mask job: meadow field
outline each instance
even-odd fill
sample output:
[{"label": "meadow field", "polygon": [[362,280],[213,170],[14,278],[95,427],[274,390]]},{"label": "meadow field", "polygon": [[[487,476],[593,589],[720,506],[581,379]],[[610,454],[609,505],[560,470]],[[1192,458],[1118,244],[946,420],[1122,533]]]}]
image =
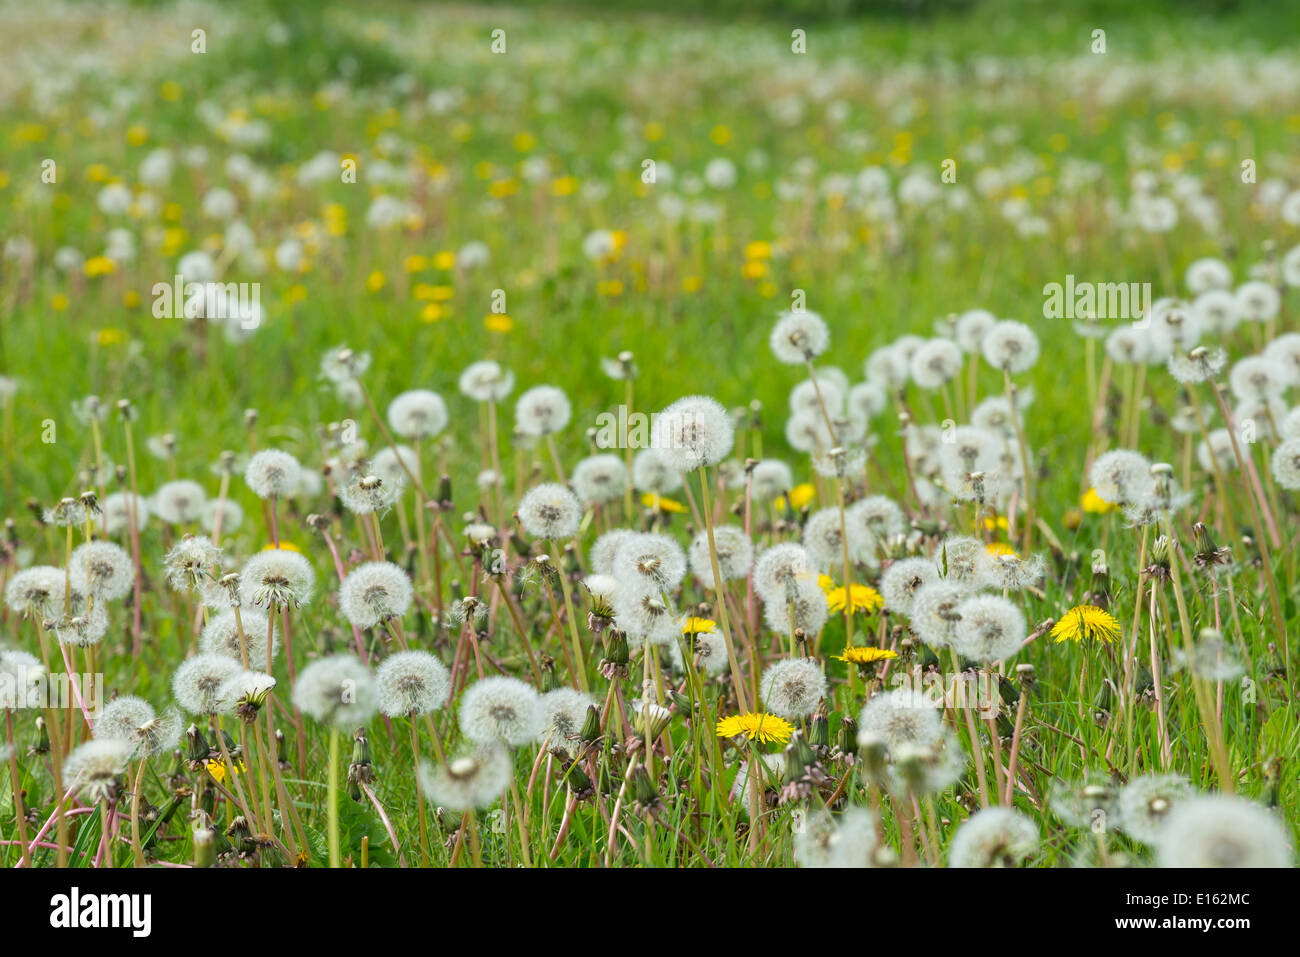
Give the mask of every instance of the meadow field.
[{"label": "meadow field", "polygon": [[747,8],[417,4],[4,3],[0,9],[0,713],[0,866],[27,867],[1292,867],[1297,833],[1297,516],[1300,511],[1300,44],[1293,6],[993,4]]}]

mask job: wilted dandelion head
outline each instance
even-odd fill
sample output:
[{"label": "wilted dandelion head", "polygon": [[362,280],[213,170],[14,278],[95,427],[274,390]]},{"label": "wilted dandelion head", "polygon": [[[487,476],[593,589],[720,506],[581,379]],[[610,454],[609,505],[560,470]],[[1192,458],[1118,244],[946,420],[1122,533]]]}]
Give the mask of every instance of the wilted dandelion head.
[{"label": "wilted dandelion head", "polygon": [[760,681],[760,690],[762,701],[771,712],[787,719],[802,718],[810,715],[827,693],[827,682],[820,666],[814,660],[793,658],[775,662],[764,669]]},{"label": "wilted dandelion head", "polygon": [[205,536],[186,535],[170,549],[164,560],[168,583],[173,589],[181,591],[192,589],[201,591],[213,581],[222,561],[222,549]]},{"label": "wilted dandelion head", "polygon": [[614,553],[610,573],[620,581],[622,589],[633,595],[670,593],[680,584],[687,571],[687,560],[682,548],[673,537],[657,533],[636,533],[621,541]]},{"label": "wilted dandelion head", "polygon": [[[714,529],[714,542],[720,574],[723,581],[730,581],[746,577],[753,563],[753,544],[742,528],[735,526],[719,526]],[[715,584],[707,530],[697,534],[692,541],[688,551],[690,569],[703,588],[712,590]]]},{"label": "wilted dandelion head", "polygon": [[[245,646],[249,662],[254,665],[265,664],[269,618],[265,613],[255,608],[241,608],[238,621],[233,609],[225,609],[208,618],[200,635],[199,650],[204,653],[220,655],[239,662],[244,660],[241,651],[240,633],[238,625],[242,622]],[[278,654],[279,646],[278,630],[271,626],[272,657]]]},{"label": "wilted dandelion head", "polygon": [[967,659],[988,663],[1004,661],[1018,652],[1027,635],[1024,615],[1012,602],[998,595],[977,595],[966,599],[955,609],[960,618],[954,634],[953,647]]},{"label": "wilted dandelion head", "polygon": [[887,610],[907,615],[911,612],[913,596],[920,587],[939,580],[938,569],[932,559],[916,557],[900,559],[891,563],[885,570],[881,577],[880,590]]},{"label": "wilted dandelion head", "polygon": [[241,603],[267,609],[282,607],[296,607],[309,602],[313,592],[315,574],[309,561],[297,552],[281,548],[271,548],[258,553],[249,559],[240,573],[239,592]]},{"label": "wilted dandelion head", "polygon": [[825,352],[829,344],[829,332],[825,323],[818,314],[804,310],[782,312],[772,330],[769,341],[773,353],[779,362],[795,365],[810,361]]},{"label": "wilted dandelion head", "polygon": [[517,511],[521,525],[526,533],[532,537],[560,541],[569,539],[577,534],[583,514],[582,506],[575,494],[566,487],[557,483],[542,483],[530,489],[520,501]]},{"label": "wilted dandelion head", "polygon": [[540,437],[553,434],[563,429],[571,419],[571,405],[565,393],[556,386],[543,385],[529,389],[520,396],[516,404],[515,415],[515,427],[520,434],[532,437]]},{"label": "wilted dandelion head", "polygon": [[412,583],[406,571],[394,563],[385,561],[373,561],[359,565],[347,574],[339,588],[339,608],[346,619],[358,628],[369,628],[386,621],[404,616],[409,609],[414,597]]},{"label": "wilted dandelion head", "polygon": [[682,477],[680,472],[670,465],[668,461],[653,447],[638,451],[633,461],[633,484],[637,489],[657,494],[669,494],[682,486]]},{"label": "wilted dandelion head", "polygon": [[519,747],[535,740],[544,729],[545,716],[539,695],[534,688],[520,680],[505,676],[492,676],[480,680],[466,690],[461,700],[459,715],[461,730],[468,739],[479,744],[504,743],[513,747]]},{"label": "wilted dandelion head", "polygon": [[490,807],[505,792],[514,770],[509,750],[500,744],[491,744],[454,758],[446,764],[437,767],[425,761],[419,769],[419,785],[426,796],[436,805],[455,812],[468,811]]},{"label": "wilted dandelion head", "polygon": [[1171,811],[1155,835],[1156,862],[1159,867],[1230,868],[1254,867],[1283,868],[1292,866],[1290,833],[1278,818],[1265,808],[1238,797],[1215,795],[1188,797]]},{"label": "wilted dandelion head", "polygon": [[393,653],[378,666],[375,677],[379,709],[384,714],[390,717],[425,714],[443,707],[450,691],[450,674],[444,665],[431,653],[419,650],[411,650]]},{"label": "wilted dandelion head", "polygon": [[710,397],[698,395],[678,399],[652,419],[652,446],[667,465],[681,473],[721,462],[731,452],[734,435],[734,427],[730,416],[722,405]]},{"label": "wilted dandelion head", "polygon": [[858,720],[858,741],[861,746],[882,739],[892,754],[905,745],[936,746],[941,743],[943,732],[942,713],[933,699],[922,691],[907,688],[884,692],[879,692],[871,697],[861,711]]},{"label": "wilted dandelion head", "polygon": [[1149,774],[1132,778],[1121,789],[1118,796],[1118,807],[1121,829],[1134,838],[1148,844],[1154,843],[1160,830],[1174,809],[1195,793],[1187,780],[1176,775]]},{"label": "wilted dandelion head", "polygon": [[122,598],[131,591],[134,580],[134,566],[130,555],[122,548],[114,543],[102,541],[90,541],[79,546],[71,553],[69,566],[74,589],[97,599],[110,601]]},{"label": "wilted dandelion head", "polygon": [[394,433],[405,438],[419,439],[432,437],[442,432],[448,422],[448,412],[443,399],[435,392],[422,388],[401,393],[390,402],[387,411],[387,419]]},{"label": "wilted dandelion head", "polygon": [[621,458],[614,454],[599,454],[584,458],[576,464],[571,477],[571,484],[579,499],[585,504],[598,504],[615,500],[624,494],[628,480],[626,466]]},{"label": "wilted dandelion head", "polygon": [[246,483],[256,496],[263,499],[296,495],[300,484],[301,466],[297,459],[289,453],[273,449],[266,449],[254,453],[248,461],[244,475]]},{"label": "wilted dandelion head", "polygon": [[377,707],[375,682],[369,669],[352,655],[336,654],[313,661],[299,673],[292,695],[293,702],[299,710],[325,724],[332,724],[340,728],[355,728],[366,724],[373,715]]},{"label": "wilted dandelion head", "polygon": [[931,647],[936,649],[955,644],[961,619],[960,604],[970,596],[971,588],[964,582],[947,579],[920,585],[913,595],[910,616],[911,631],[921,640]]},{"label": "wilted dandelion head", "polygon": [[572,742],[579,737],[588,712],[588,708],[596,704],[595,699],[585,693],[569,687],[559,687],[541,696],[544,727],[538,739],[545,747],[572,749]]},{"label": "wilted dandelion head", "polygon": [[63,769],[64,784],[76,789],[77,794],[88,804],[115,801],[119,792],[119,776],[123,774],[134,750],[133,744],[125,740],[110,737],[93,739],[78,746],[66,757]]},{"label": "wilted dandelion head", "polygon": [[210,715],[226,711],[221,687],[233,676],[243,670],[238,662],[222,654],[202,653],[186,660],[175,672],[172,682],[173,693],[179,705],[188,713]]},{"label": "wilted dandelion head", "polygon": [[202,508],[206,500],[206,494],[199,484],[190,480],[176,480],[164,484],[157,489],[152,499],[152,512],[163,522],[173,525],[180,525],[198,521],[202,513]]},{"label": "wilted dandelion head", "polygon": [[1039,827],[1029,818],[1013,808],[993,807],[976,812],[956,829],[949,850],[949,866],[957,868],[997,868],[1018,866],[1036,850],[1039,840]]},{"label": "wilted dandelion head", "polygon": [[1036,363],[1040,349],[1038,337],[1027,325],[1011,320],[1002,320],[993,325],[985,335],[981,343],[981,351],[987,362],[996,369],[1007,371],[1014,374],[1026,371]]},{"label": "wilted dandelion head", "polygon": [[1138,452],[1122,449],[1115,449],[1103,453],[1095,459],[1089,471],[1089,480],[1098,495],[1108,503],[1122,505],[1136,502],[1149,483],[1151,462]]}]

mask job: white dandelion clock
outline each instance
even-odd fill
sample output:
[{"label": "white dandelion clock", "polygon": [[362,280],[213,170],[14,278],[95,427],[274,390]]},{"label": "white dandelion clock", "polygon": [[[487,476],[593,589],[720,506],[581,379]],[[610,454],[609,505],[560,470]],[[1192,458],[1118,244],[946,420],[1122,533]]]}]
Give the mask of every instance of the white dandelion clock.
[{"label": "white dandelion clock", "polygon": [[557,387],[543,385],[527,390],[518,399],[515,412],[515,425],[519,433],[526,436],[539,437],[551,435],[563,429],[571,419],[571,405],[565,393]]},{"label": "white dandelion clock", "polygon": [[374,561],[361,564],[347,574],[339,588],[339,608],[346,619],[356,627],[364,629],[404,616],[411,606],[414,596],[412,583],[406,571],[394,563],[385,561]]},{"label": "white dandelion clock", "polygon": [[394,433],[404,438],[415,439],[429,438],[440,434],[448,423],[448,412],[443,399],[436,393],[430,390],[419,389],[402,392],[390,402],[387,411],[387,420]]},{"label": "white dandelion clock", "polygon": [[734,436],[734,427],[730,416],[724,407],[712,398],[697,395],[680,399],[668,406],[652,420],[652,446],[668,466],[680,472],[686,472],[722,461],[731,452]]},{"label": "white dandelion clock", "polygon": [[279,635],[266,614],[253,607],[242,607],[237,618],[234,609],[222,610],[208,619],[199,637],[199,650],[206,654],[216,654],[243,663],[245,652],[250,665],[266,664],[268,635],[271,643],[271,654],[273,659],[279,652]]},{"label": "white dandelion clock", "polygon": [[188,480],[179,480],[166,483],[158,488],[152,499],[151,510],[161,521],[171,525],[181,525],[199,521],[202,514],[202,507],[206,499],[206,493],[198,483]]},{"label": "white dandelion clock", "polygon": [[1281,488],[1291,491],[1300,491],[1300,437],[1286,439],[1274,451],[1271,463],[1271,469],[1274,479]]},{"label": "white dandelion clock", "polygon": [[775,662],[764,669],[759,684],[761,696],[769,711],[787,719],[805,718],[810,715],[827,693],[827,680],[820,667],[814,660],[794,658]]},{"label": "white dandelion clock", "polygon": [[310,601],[314,587],[315,573],[307,559],[297,552],[281,548],[263,550],[248,560],[240,573],[239,592],[241,603],[267,609],[282,607],[297,607]]},{"label": "white dandelion clock", "polygon": [[531,537],[558,541],[570,539],[578,532],[584,510],[576,495],[566,487],[557,483],[542,483],[529,490],[520,501],[517,511],[522,528]]},{"label": "white dandelion clock", "polygon": [[1035,852],[1039,842],[1039,830],[1036,824],[1024,814],[1012,808],[989,807],[975,813],[957,828],[949,849],[949,866],[956,868],[998,868],[1019,866]]},{"label": "white dandelion clock", "polygon": [[781,497],[793,487],[794,483],[792,471],[786,463],[775,459],[765,459],[759,461],[750,472],[751,494],[756,501],[770,501]]},{"label": "white dandelion clock", "polygon": [[377,708],[377,693],[374,679],[369,669],[352,655],[336,654],[312,662],[299,673],[292,695],[293,703],[299,710],[324,724],[331,724],[342,730],[359,727],[367,723]]},{"label": "white dandelion clock", "polygon": [[825,352],[829,344],[829,332],[825,323],[817,313],[804,310],[782,312],[770,335],[769,343],[773,353],[779,362],[796,365],[811,361]]},{"label": "white dandelion clock", "polygon": [[119,791],[119,778],[125,771],[134,749],[130,742],[117,738],[97,738],[80,745],[67,756],[63,768],[64,785],[75,789],[77,794],[88,804],[116,801]]},{"label": "white dandelion clock", "polygon": [[379,711],[390,717],[421,715],[442,708],[446,702],[451,689],[450,675],[446,667],[431,653],[419,650],[396,652],[384,660],[376,669],[375,680]]},{"label": "white dandelion clock", "polygon": [[896,560],[887,567],[881,576],[880,591],[886,609],[906,615],[911,613],[913,598],[918,589],[925,585],[931,584],[940,580],[938,570],[932,559],[915,557]]},{"label": "white dandelion clock", "polygon": [[512,372],[503,368],[496,361],[484,360],[472,364],[464,370],[459,379],[458,386],[460,391],[468,397],[481,402],[499,402],[508,397],[514,386],[514,377]]},{"label": "white dandelion clock", "polygon": [[910,627],[915,636],[935,650],[955,644],[962,618],[959,606],[970,596],[971,588],[962,582],[945,579],[920,586],[913,594]]},{"label": "white dandelion clock", "polygon": [[956,607],[955,612],[959,618],[955,628],[952,645],[960,655],[970,660],[986,663],[1002,662],[1016,654],[1027,637],[1027,630],[1023,614],[1015,604],[997,595],[978,595],[968,598]]},{"label": "white dandelion clock", "polygon": [[1116,449],[1100,454],[1089,469],[1089,479],[1096,493],[1106,502],[1118,505],[1130,504],[1137,501],[1150,483],[1150,461],[1138,452],[1122,449]]},{"label": "white dandelion clock", "polygon": [[1027,325],[1011,320],[1004,320],[995,324],[986,334],[981,343],[981,351],[986,361],[994,368],[1015,374],[1026,371],[1036,363],[1039,356],[1040,348],[1038,337]]},{"label": "white dandelion clock", "polygon": [[682,486],[682,476],[658,451],[652,448],[639,450],[633,461],[633,484],[637,489],[659,495],[674,492]]},{"label": "white dandelion clock", "polygon": [[655,533],[636,533],[622,541],[615,552],[609,573],[619,579],[624,590],[635,596],[647,594],[661,594],[673,592],[684,578],[687,570],[687,557],[676,540],[666,535]]},{"label": "white dandelion clock", "polygon": [[470,811],[491,807],[507,790],[514,769],[509,750],[497,743],[454,758],[440,768],[426,762],[419,768],[419,785],[426,796],[436,805],[454,812]]},{"label": "white dandelion clock", "polygon": [[520,680],[504,676],[494,676],[481,679],[467,689],[461,700],[459,715],[461,729],[468,739],[479,744],[504,743],[513,747],[519,747],[535,740],[544,729],[545,714],[538,694],[535,689]]},{"label": "white dandelion clock", "polygon": [[594,698],[574,688],[561,687],[541,695],[541,702],[544,718],[544,727],[538,739],[540,743],[549,748],[561,748],[572,750],[581,733],[589,708],[597,704]]},{"label": "white dandelion clock", "polygon": [[245,470],[245,480],[251,490],[260,498],[288,497],[296,494],[301,482],[301,465],[294,456],[280,450],[269,449],[259,451],[251,456]]},{"label": "white dandelion clock", "polygon": [[1188,798],[1172,811],[1158,831],[1154,840],[1157,866],[1169,868],[1286,868],[1292,866],[1291,841],[1288,828],[1271,812],[1249,801],[1240,798],[1217,795]]},{"label": "white dandelion clock", "polygon": [[601,504],[618,499],[626,491],[628,479],[626,467],[622,459],[614,454],[598,454],[583,459],[576,464],[571,477],[571,484],[579,499],[585,504]]},{"label": "white dandelion clock", "polygon": [[225,682],[243,669],[238,662],[222,654],[201,653],[184,661],[173,676],[172,689],[177,702],[183,710],[192,714],[213,715],[225,711],[221,690]]},{"label": "white dandelion clock", "polygon": [[936,746],[942,741],[944,729],[942,714],[935,701],[923,692],[907,688],[874,694],[860,712],[858,722],[858,743],[862,746],[882,739],[890,751],[894,752],[905,746]]},{"label": "white dandelion clock", "polygon": [[1154,843],[1172,811],[1195,793],[1187,780],[1176,775],[1148,774],[1131,778],[1119,792],[1118,803],[1121,829],[1134,838],[1148,844]]},{"label": "white dandelion clock", "polygon": [[[714,539],[720,575],[724,581],[746,578],[753,563],[753,544],[742,528],[735,526],[720,526],[714,529]],[[697,580],[705,590],[714,590],[715,583],[707,531],[697,533],[688,550],[689,567]]]},{"label": "white dandelion clock", "polygon": [[764,620],[769,629],[781,635],[788,635],[798,629],[810,637],[819,633],[828,620],[829,612],[826,597],[814,576],[797,580],[793,589],[785,591],[784,595],[764,595]]},{"label": "white dandelion clock", "polygon": [[102,600],[111,601],[125,597],[131,590],[134,582],[134,566],[130,555],[118,545],[110,542],[92,541],[78,546],[71,554],[69,566],[73,588],[80,593]]}]

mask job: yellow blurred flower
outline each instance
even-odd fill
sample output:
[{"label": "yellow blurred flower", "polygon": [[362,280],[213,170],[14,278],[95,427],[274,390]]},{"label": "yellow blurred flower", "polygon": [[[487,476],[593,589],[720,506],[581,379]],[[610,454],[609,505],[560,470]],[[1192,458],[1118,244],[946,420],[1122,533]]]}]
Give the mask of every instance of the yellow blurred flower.
[{"label": "yellow blurred flower", "polygon": [[686,506],[676,500],[660,496],[655,493],[648,492],[641,495],[640,502],[644,507],[654,509],[667,513],[683,513],[688,510]]},{"label": "yellow blurred flower", "polygon": [[493,313],[486,316],[483,322],[485,329],[491,332],[502,333],[509,333],[514,327],[514,322],[507,314],[497,314]]},{"label": "yellow blurred flower", "polygon": [[56,293],[51,300],[51,307],[56,311],[62,312],[66,310],[69,304],[68,297],[62,293]]},{"label": "yellow blurred flower", "polygon": [[433,258],[433,265],[435,269],[444,270],[449,270],[455,267],[456,260],[456,256],[454,252],[450,251],[439,251]]},{"label": "yellow blurred flower", "polygon": [[[852,607],[852,612],[871,614],[883,606],[883,599],[876,590],[868,586],[854,583],[851,587]],[[830,611],[834,613],[841,613],[845,611],[846,605],[846,589],[841,586],[832,589],[827,594],[827,604]]]},{"label": "yellow blurred flower", "polygon": [[1095,489],[1090,487],[1083,495],[1080,500],[1080,505],[1087,514],[1104,514],[1114,509],[1115,505],[1102,498]]},{"label": "yellow blurred flower", "polygon": [[872,663],[878,661],[896,659],[898,656],[896,652],[880,648],[868,646],[845,647],[841,654],[833,656],[837,660],[859,665]]},{"label": "yellow blurred flower", "polygon": [[384,273],[378,269],[370,273],[366,281],[366,286],[367,290],[373,293],[382,290],[387,282]]},{"label": "yellow blurred flower", "polygon": [[85,262],[83,268],[86,276],[93,278],[112,274],[115,270],[115,263],[107,256],[100,255],[88,258]]}]

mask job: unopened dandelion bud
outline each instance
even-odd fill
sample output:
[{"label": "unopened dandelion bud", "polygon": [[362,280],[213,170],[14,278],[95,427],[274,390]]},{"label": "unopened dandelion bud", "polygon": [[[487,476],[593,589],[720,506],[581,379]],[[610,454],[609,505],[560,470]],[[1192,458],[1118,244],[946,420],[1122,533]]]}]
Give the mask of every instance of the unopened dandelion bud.
[{"label": "unopened dandelion bud", "polygon": [[786,773],[786,780],[797,780],[803,777],[809,767],[817,762],[817,757],[815,753],[801,730],[796,729],[792,734],[790,740],[785,749]]},{"label": "unopened dandelion bud", "polygon": [[452,496],[451,479],[449,475],[444,473],[439,476],[439,480],[437,496],[437,500],[444,509],[449,509],[452,504]]},{"label": "unopened dandelion bud", "polygon": [[638,711],[636,723],[638,729],[647,743],[653,743],[669,724],[672,714],[667,708],[652,702],[645,702]]},{"label": "unopened dandelion bud", "polygon": [[258,410],[249,408],[244,410],[244,422],[245,428],[250,430],[255,427],[258,419]]},{"label": "unopened dandelion bud", "polygon": [[193,833],[193,867],[198,868],[205,868],[210,867],[215,863],[216,855],[216,834],[212,829],[205,827],[196,829]]},{"label": "unopened dandelion bud", "polygon": [[37,741],[33,749],[36,754],[45,754],[49,752],[50,748],[50,739],[47,725],[43,717],[37,716],[36,721]]},{"label": "unopened dandelion bud", "polygon": [[636,806],[643,810],[648,810],[657,806],[660,802],[660,797],[644,765],[638,764],[631,771],[630,781]]},{"label": "unopened dandelion bud", "polygon": [[567,760],[567,755],[565,760],[561,762],[564,775],[573,791],[574,795],[579,801],[594,795],[594,786],[592,780],[578,764]]},{"label": "unopened dandelion bud", "polygon": [[1016,666],[1016,674],[1020,684],[1022,691],[1027,692],[1032,691],[1037,682],[1036,671],[1034,665],[1027,663],[1023,663]]},{"label": "unopened dandelion bud", "polygon": [[588,705],[585,717],[580,733],[580,741],[590,744],[601,738],[601,726],[599,709],[594,705]]},{"label": "unopened dandelion bud", "polygon": [[812,718],[809,740],[809,744],[815,749],[828,749],[830,744],[829,731],[829,717],[824,702],[819,705]]},{"label": "unopened dandelion bud", "polygon": [[694,704],[691,698],[686,694],[675,691],[669,691],[668,697],[681,714],[692,715],[694,708]]}]

